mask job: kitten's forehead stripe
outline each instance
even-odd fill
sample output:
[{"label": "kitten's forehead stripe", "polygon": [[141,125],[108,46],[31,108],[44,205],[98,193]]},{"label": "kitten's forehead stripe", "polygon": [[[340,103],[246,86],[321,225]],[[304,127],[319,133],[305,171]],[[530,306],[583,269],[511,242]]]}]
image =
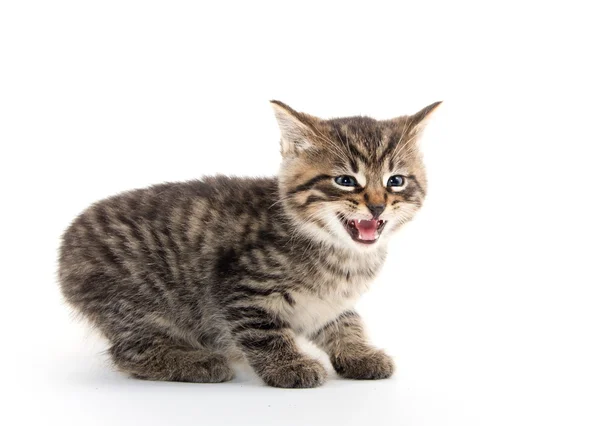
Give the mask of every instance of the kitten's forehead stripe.
[{"label": "kitten's forehead stripe", "polygon": [[330,140],[338,143],[337,147],[346,153],[352,170],[355,171],[359,161],[371,169],[384,167],[386,159],[390,170],[394,168],[394,163],[400,161],[398,157],[398,150],[403,151],[403,145],[409,136],[405,125],[391,121],[380,122],[367,117],[335,118],[326,122],[329,127]]},{"label": "kitten's forehead stripe", "polygon": [[370,164],[370,159],[357,148],[353,143],[349,142],[348,141],[347,146],[351,154],[355,156],[361,161],[366,164]]},{"label": "kitten's forehead stripe", "polygon": [[[389,155],[393,153],[393,152],[397,147],[400,142],[401,136],[400,132],[395,132],[390,135],[388,140],[387,145],[378,158],[377,162],[380,162]],[[391,162],[391,157],[390,160]]]}]

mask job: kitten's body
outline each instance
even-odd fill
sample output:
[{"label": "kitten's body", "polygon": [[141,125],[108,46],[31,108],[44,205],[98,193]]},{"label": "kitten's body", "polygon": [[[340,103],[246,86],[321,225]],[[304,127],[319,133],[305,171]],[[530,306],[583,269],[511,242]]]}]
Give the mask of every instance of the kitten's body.
[{"label": "kitten's body", "polygon": [[[348,238],[338,242],[334,237],[337,228],[329,229],[322,204],[345,197],[346,209],[358,210],[358,201],[347,201],[356,195],[334,194],[316,158],[299,163],[296,154],[286,153],[286,139],[292,139],[280,116],[284,161],[279,179],[253,179],[218,177],[182,183],[169,183],[121,194],[95,204],[77,218],[65,234],[60,256],[59,277],[66,299],[97,326],[111,343],[110,353],[117,367],[137,377],[151,379],[215,382],[232,378],[231,360],[246,358],[267,384],[285,387],[309,387],[321,384],[326,375],[322,366],[299,351],[294,341],[294,335],[303,335],[313,340],[328,353],[336,370],[348,378],[384,378],[393,372],[393,364],[387,356],[367,343],[360,320],[352,308],[359,296],[365,291],[385,260],[386,247],[383,242],[367,245]],[[424,176],[419,180],[405,201],[407,206],[397,220],[386,219],[386,225],[396,229],[416,211],[424,195]],[[290,119],[305,122],[313,117],[290,115]],[[349,135],[352,128],[347,125],[334,130]],[[372,151],[383,155],[386,144]]]}]

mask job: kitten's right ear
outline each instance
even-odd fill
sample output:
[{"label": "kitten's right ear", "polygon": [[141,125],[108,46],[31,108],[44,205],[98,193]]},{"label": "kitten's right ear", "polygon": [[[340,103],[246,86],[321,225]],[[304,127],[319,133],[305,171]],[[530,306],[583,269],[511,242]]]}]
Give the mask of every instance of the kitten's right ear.
[{"label": "kitten's right ear", "polygon": [[409,117],[408,118],[409,126],[411,127],[411,131],[415,134],[420,134],[431,118],[433,114],[438,108],[442,103],[442,101],[439,101],[429,105],[418,112]]},{"label": "kitten's right ear", "polygon": [[274,110],[281,134],[281,152],[283,156],[297,153],[311,146],[316,135],[315,126],[317,118],[303,113],[297,112],[287,105],[277,100],[270,100],[271,104]]}]

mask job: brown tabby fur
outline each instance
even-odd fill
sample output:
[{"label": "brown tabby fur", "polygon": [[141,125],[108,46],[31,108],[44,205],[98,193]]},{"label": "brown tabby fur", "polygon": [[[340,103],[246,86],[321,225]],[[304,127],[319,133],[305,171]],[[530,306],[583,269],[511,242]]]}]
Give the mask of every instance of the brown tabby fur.
[{"label": "brown tabby fur", "polygon": [[[391,376],[395,367],[390,357],[369,344],[359,315],[352,309],[359,296],[365,292],[385,260],[387,239],[416,213],[424,198],[427,184],[416,140],[428,116],[440,103],[433,104],[414,115],[381,122],[364,117],[323,120],[297,112],[279,101],[272,102],[281,130],[282,167],[278,178],[238,178],[219,176],[189,182],[164,184],[126,192],[96,203],[75,219],[64,235],[60,252],[59,281],[66,300],[101,331],[110,343],[109,352],[117,369],[142,379],[202,382],[220,382],[232,379],[231,361],[245,359],[268,385],[280,387],[314,387],[323,383],[327,374],[322,365],[299,350],[295,337],[303,334],[325,351],[339,375],[354,379],[381,379]],[[352,240],[339,218],[372,219],[368,206],[374,205],[386,207],[379,218],[388,221],[377,243],[368,245]],[[384,181],[390,173],[406,176],[406,185],[400,192],[391,191]],[[335,184],[333,178],[339,175],[357,176],[361,186],[349,190]]]}]

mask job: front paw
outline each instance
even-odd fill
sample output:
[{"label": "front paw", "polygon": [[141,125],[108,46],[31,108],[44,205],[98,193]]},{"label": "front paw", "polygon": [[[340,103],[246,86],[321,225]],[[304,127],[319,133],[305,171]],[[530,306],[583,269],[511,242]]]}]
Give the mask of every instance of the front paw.
[{"label": "front paw", "polygon": [[366,352],[348,354],[332,359],[332,363],[337,373],[344,378],[363,380],[373,380],[389,378],[393,373],[395,368],[393,359],[382,351],[374,349]]},{"label": "front paw", "polygon": [[291,363],[282,366],[272,367],[262,373],[261,377],[267,385],[275,387],[286,388],[311,388],[319,386],[323,384],[327,376],[326,370],[318,361],[310,359],[300,359],[289,362]]}]

